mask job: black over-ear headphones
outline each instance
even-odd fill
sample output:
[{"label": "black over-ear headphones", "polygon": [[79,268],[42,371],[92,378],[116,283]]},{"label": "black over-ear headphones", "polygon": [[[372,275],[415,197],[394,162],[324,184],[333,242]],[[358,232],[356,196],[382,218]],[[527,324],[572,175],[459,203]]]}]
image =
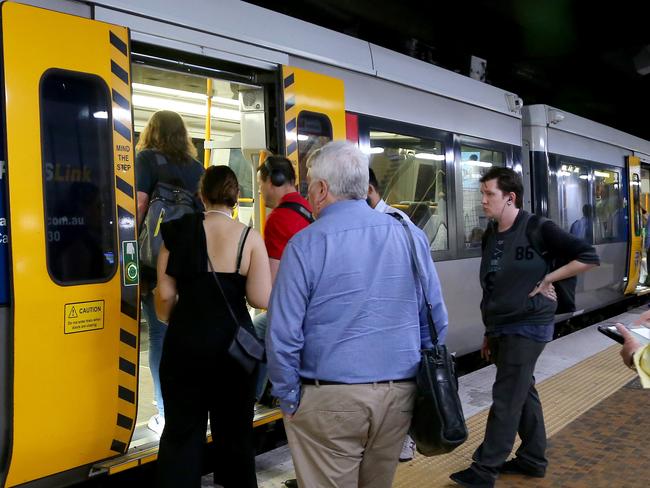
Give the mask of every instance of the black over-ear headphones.
[{"label": "black over-ear headphones", "polygon": [[264,165],[268,171],[270,180],[273,186],[280,187],[284,185],[287,181],[286,177],[283,171],[279,169],[273,169],[272,164],[271,166],[270,158],[267,158],[264,163]]}]

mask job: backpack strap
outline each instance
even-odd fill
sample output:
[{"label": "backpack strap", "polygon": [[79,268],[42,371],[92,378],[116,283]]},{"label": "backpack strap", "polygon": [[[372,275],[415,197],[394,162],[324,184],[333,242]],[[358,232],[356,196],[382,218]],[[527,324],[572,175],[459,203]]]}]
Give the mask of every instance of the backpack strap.
[{"label": "backpack strap", "polygon": [[483,233],[481,243],[481,250],[484,251],[487,245],[488,238],[495,232],[494,227],[495,223],[493,221],[489,221],[487,225],[486,229]]},{"label": "backpack strap", "polygon": [[542,226],[550,219],[533,214],[529,218],[526,228],[526,236],[530,244],[537,253],[549,264],[552,258],[545,244],[542,234]]},{"label": "backpack strap", "polygon": [[299,203],[295,202],[283,202],[276,208],[287,208],[292,210],[296,212],[302,216],[310,224],[314,222],[314,218],[309,210]]},{"label": "backpack strap", "polygon": [[236,269],[236,273],[239,273],[242,259],[244,245],[251,229],[251,227],[246,227],[242,232],[240,238],[237,255]]},{"label": "backpack strap", "polygon": [[162,154],[158,152],[155,152],[155,156],[157,165],[159,166],[163,166],[168,164],[168,162],[165,156]]}]

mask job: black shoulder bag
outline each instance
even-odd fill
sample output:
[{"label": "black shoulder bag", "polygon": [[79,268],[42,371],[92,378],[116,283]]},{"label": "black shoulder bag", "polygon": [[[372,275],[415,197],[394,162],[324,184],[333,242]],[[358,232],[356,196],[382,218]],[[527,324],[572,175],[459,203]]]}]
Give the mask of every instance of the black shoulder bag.
[{"label": "black shoulder bag", "polygon": [[[215,281],[223,297],[229,312],[236,325],[236,329],[234,337],[228,349],[230,356],[237,361],[244,370],[251,374],[259,362],[263,360],[265,350],[264,343],[256,336],[252,323],[246,324],[242,324],[234,313],[227,298],[212,264],[208,253],[207,258],[209,267]],[[248,227],[246,234],[251,230]],[[242,238],[245,242],[246,235]]]},{"label": "black shoulder bag", "polygon": [[454,359],[444,345],[438,344],[438,337],[432,317],[432,306],[429,302],[422,270],[418,261],[414,238],[407,224],[399,214],[391,214],[404,225],[411,248],[411,257],[422,288],[427,308],[427,317],[433,348],[421,350],[421,360],[416,378],[417,389],[410,434],[416,443],[417,451],[426,456],[433,456],[450,452],[463,443],[468,435],[461,403],[458,394],[458,380],[456,375]]}]

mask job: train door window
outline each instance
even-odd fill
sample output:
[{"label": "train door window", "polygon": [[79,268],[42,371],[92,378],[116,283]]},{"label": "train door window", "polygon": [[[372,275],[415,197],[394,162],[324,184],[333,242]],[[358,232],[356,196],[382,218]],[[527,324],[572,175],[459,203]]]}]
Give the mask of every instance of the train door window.
[{"label": "train door window", "polygon": [[465,248],[470,249],[480,248],[483,233],[487,226],[487,219],[482,211],[480,188],[480,179],[492,166],[505,166],[505,153],[494,149],[462,144],[460,149],[462,198],[462,212]]},{"label": "train door window", "polygon": [[634,206],[633,210],[634,220],[635,236],[637,237],[641,236],[643,224],[642,222],[641,207],[641,184],[640,179],[638,174],[634,173],[632,176],[632,186]]},{"label": "train door window", "polygon": [[306,163],[309,156],[312,152],[321,147],[332,140],[333,134],[331,122],[327,116],[319,113],[302,111],[298,116],[297,123],[298,153],[299,165],[298,175],[299,179],[299,190],[302,195],[306,197],[308,184],[306,178],[307,170]]},{"label": "train door window", "polygon": [[443,251],[449,249],[447,202],[446,160],[443,142],[435,140],[382,131],[370,130],[369,134],[370,150],[370,166],[374,171],[379,184],[379,190],[387,204],[404,211],[414,223],[423,229],[429,240],[432,251]]},{"label": "train door window", "polygon": [[605,169],[600,167],[593,170],[594,186],[594,236],[596,244],[612,242],[618,242],[627,240],[628,218],[627,200],[621,185],[621,175],[618,169],[610,168]]},{"label": "train door window", "polygon": [[557,223],[565,230],[589,243],[593,243],[593,211],[590,201],[590,169],[587,165],[564,159],[560,159],[556,173],[558,186],[558,192],[557,196],[558,206]]},{"label": "train door window", "polygon": [[56,283],[71,284],[104,281],[112,276],[116,268],[116,233],[113,188],[113,164],[110,96],[107,85],[97,76],[59,70],[50,70],[44,74],[40,84],[42,148],[43,163],[47,261],[50,275]]}]

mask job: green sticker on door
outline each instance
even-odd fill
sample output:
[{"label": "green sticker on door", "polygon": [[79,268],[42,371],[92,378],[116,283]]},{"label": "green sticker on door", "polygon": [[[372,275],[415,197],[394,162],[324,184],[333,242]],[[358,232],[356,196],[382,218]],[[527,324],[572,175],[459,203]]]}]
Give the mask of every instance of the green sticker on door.
[{"label": "green sticker on door", "polygon": [[138,254],[138,246],[137,241],[122,241],[123,275],[123,280],[124,286],[136,286],[139,281]]}]

